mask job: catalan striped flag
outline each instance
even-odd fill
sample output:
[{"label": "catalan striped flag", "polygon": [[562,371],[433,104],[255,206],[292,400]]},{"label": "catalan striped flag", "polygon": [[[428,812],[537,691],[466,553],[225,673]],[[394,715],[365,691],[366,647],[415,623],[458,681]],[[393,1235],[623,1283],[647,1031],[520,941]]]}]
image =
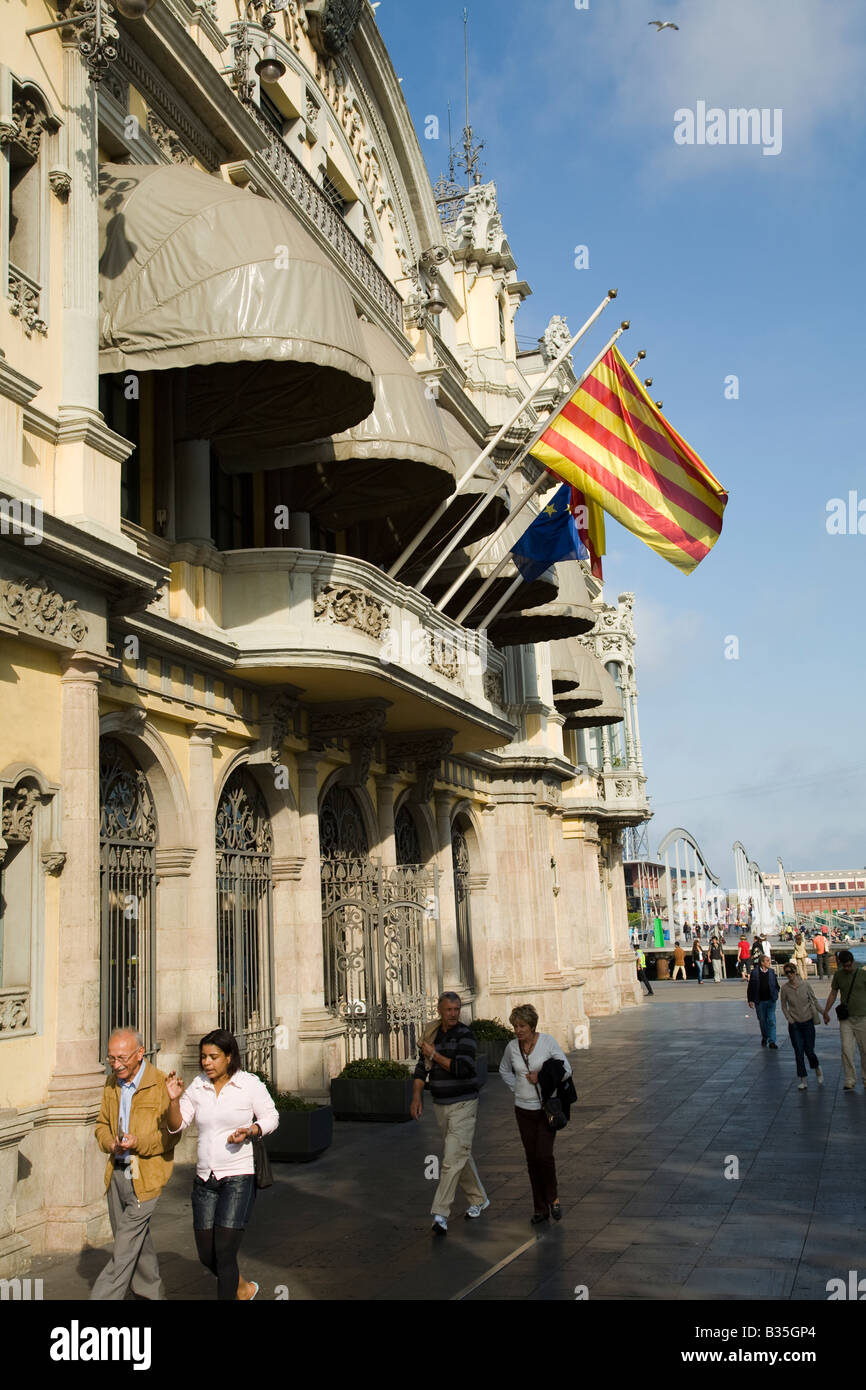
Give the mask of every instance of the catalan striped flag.
[{"label": "catalan striped flag", "polygon": [[618,350],[613,347],[554,419],[530,452],[553,473],[576,487],[659,554],[686,573],[691,573],[714,545],[720,533],[728,494],[702,461],[663,416]]},{"label": "catalan striped flag", "polygon": [[[572,514],[581,518],[578,522],[578,530],[580,538],[587,550],[592,576],[603,582],[602,556],[606,553],[606,539],[603,509],[576,487],[571,487]],[[586,524],[582,524],[585,516]]]}]

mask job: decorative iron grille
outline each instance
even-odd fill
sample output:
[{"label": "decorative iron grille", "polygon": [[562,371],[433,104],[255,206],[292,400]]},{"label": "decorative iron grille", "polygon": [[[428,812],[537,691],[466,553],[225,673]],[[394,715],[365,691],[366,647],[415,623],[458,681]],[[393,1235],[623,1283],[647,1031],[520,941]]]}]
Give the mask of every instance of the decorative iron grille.
[{"label": "decorative iron grille", "polygon": [[398,813],[395,819],[395,835],[396,857],[398,865],[420,865],[422,861],[422,856],[417,829],[413,816],[407,807],[403,806]]},{"label": "decorative iron grille", "polygon": [[218,1024],[237,1036],[245,1068],[271,1075],[274,1028],[272,1013],[272,828],[263,796],[250,774],[242,769],[232,774],[220,798],[216,818],[217,884],[217,942]]},{"label": "decorative iron grille", "polygon": [[101,740],[100,757],[101,1045],[103,1052],[113,1028],[130,1027],[140,1032],[149,1051],[154,1047],[155,1017],[155,852],[158,832],[156,812],[147,779],[121,743],[109,737]]},{"label": "decorative iron grille", "polygon": [[457,931],[458,959],[461,980],[467,988],[474,990],[475,984],[471,929],[470,896],[470,857],[465,833],[456,825],[452,830],[452,857]]},{"label": "decorative iron grille", "polygon": [[332,1014],[344,1020],[347,1058],[374,1057],[408,1060],[416,1054],[419,1032],[435,1011],[435,999],[428,995],[426,981],[435,971],[441,992],[441,943],[435,905],[437,898],[437,873],[415,864],[384,869],[379,861],[371,859],[360,809],[349,791],[340,787],[331,789],[323,803],[320,818],[325,1003]]}]

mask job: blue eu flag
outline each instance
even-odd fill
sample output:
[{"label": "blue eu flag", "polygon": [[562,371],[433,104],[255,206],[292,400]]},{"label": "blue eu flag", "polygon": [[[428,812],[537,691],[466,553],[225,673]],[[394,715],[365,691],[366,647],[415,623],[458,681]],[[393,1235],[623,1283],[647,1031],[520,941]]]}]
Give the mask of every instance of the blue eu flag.
[{"label": "blue eu flag", "polygon": [[566,483],[557,491],[549,504],[545,506],[512,549],[511,554],[515,564],[525,582],[532,582],[557,561],[569,559],[589,560],[589,551],[580,538],[573,495],[574,489]]}]

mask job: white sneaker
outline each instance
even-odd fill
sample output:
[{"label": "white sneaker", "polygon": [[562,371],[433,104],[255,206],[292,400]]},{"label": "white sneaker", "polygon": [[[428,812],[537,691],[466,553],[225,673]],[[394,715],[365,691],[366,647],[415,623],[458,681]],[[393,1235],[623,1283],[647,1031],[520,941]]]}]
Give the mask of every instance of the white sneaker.
[{"label": "white sneaker", "polygon": [[815,1070],[815,1074],[817,1082],[820,1086],[824,1084],[824,1076],[823,1071],[821,1067],[817,1067]]},{"label": "white sneaker", "polygon": [[448,1223],[446,1218],[440,1215],[435,1215],[432,1227],[431,1229],[434,1233],[442,1235],[447,1233],[448,1227]]},{"label": "white sneaker", "polygon": [[490,1205],[490,1201],[488,1197],[482,1205],[474,1204],[470,1205],[465,1213],[465,1219],[476,1219],[480,1217],[481,1213],[487,1209]]},{"label": "white sneaker", "polygon": [[806,1078],[801,1078],[798,1085],[798,1090],[808,1090],[807,1082]]}]

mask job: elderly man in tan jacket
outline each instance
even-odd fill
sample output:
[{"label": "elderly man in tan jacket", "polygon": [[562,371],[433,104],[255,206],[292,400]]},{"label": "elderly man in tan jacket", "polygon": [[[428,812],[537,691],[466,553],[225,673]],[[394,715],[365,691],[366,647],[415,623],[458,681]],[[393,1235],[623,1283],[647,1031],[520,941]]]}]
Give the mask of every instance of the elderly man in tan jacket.
[{"label": "elderly man in tan jacket", "polygon": [[108,1156],[105,1180],[114,1245],[112,1258],[99,1276],[89,1297],[98,1301],[123,1301],[130,1286],[134,1293],[151,1300],[161,1300],[164,1295],[149,1223],[160,1195],[172,1172],[173,1152],[181,1134],[170,1134],[167,1127],[168,1097],[165,1076],[144,1059],[143,1039],[133,1029],[116,1029],[109,1038],[107,1060],[114,1074],[105,1085],[95,1136],[100,1147]]}]

